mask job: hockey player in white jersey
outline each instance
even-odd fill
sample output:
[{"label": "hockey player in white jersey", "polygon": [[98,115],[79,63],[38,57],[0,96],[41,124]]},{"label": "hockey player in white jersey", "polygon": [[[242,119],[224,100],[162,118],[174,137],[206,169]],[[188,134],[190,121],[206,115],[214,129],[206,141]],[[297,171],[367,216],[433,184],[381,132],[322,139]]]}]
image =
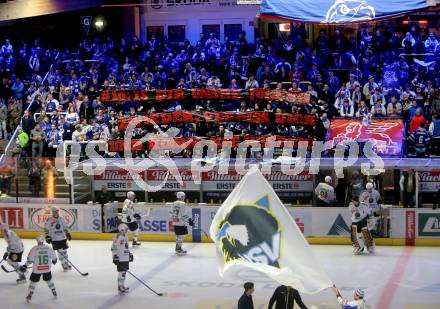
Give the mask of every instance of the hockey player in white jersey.
[{"label": "hockey player in white jersey", "polygon": [[24,250],[23,242],[17,235],[14,231],[10,230],[8,224],[0,224],[0,230],[7,244],[6,252],[4,253],[3,258],[17,273],[19,277],[16,281],[18,284],[26,282],[25,272],[20,271],[19,263],[22,261],[22,257]]},{"label": "hockey player in white jersey", "polygon": [[71,269],[71,265],[67,262],[68,256],[67,250],[69,247],[66,240],[71,240],[71,236],[69,232],[66,224],[63,217],[59,215],[60,210],[56,207],[52,207],[52,216],[48,218],[44,226],[45,238],[47,243],[52,245],[53,250],[57,252],[62,267],[65,272]]},{"label": "hockey player in white jersey", "polygon": [[177,201],[173,202],[169,211],[173,226],[176,237],[176,242],[175,253],[178,255],[184,255],[187,253],[182,247],[184,236],[188,234],[188,230],[187,225],[193,226],[193,221],[186,212],[185,193],[183,192],[177,192]]},{"label": "hockey player in white jersey", "polygon": [[331,185],[332,181],[332,180],[331,176],[327,176],[325,177],[325,181],[323,184],[322,182],[318,184],[318,185],[315,189],[315,193],[317,197],[318,207],[324,207],[333,206],[335,202],[335,194],[333,186]]},{"label": "hockey player in white jersey", "polygon": [[369,231],[377,232],[377,225],[380,215],[382,207],[382,200],[379,192],[374,188],[373,183],[369,182],[366,185],[365,191],[362,192],[360,196],[360,202],[364,203],[368,206],[370,210],[370,214],[367,221]]},{"label": "hockey player in white jersey", "polygon": [[370,309],[370,307],[367,303],[365,299],[365,294],[364,290],[360,289],[356,289],[353,296],[354,300],[351,301],[343,298],[341,295],[339,290],[335,287],[333,287],[333,290],[335,294],[340,305],[345,309]]},{"label": "hockey player in white jersey", "polygon": [[25,301],[29,302],[34,294],[35,288],[40,279],[41,276],[43,276],[43,281],[45,281],[51,290],[55,299],[57,297],[57,293],[54,284],[52,280],[51,268],[51,264],[56,264],[57,258],[54,251],[48,246],[44,244],[44,237],[39,235],[36,239],[38,244],[32,248],[28,255],[27,260],[25,264],[21,266],[22,271],[25,271],[29,265],[33,264],[32,272],[30,276],[30,282],[28,294]]},{"label": "hockey player in white jersey", "polygon": [[133,256],[129,249],[128,240],[128,228],[126,224],[122,223],[118,227],[119,233],[114,236],[112,245],[111,250],[113,257],[113,263],[116,265],[118,273],[117,284],[118,282],[118,293],[123,294],[128,293],[129,289],[124,284],[127,270],[129,270],[129,262],[133,262]]},{"label": "hockey player in white jersey", "polygon": [[354,254],[357,255],[362,253],[364,249],[364,246],[366,246],[368,251],[373,254],[374,250],[374,241],[367,227],[367,219],[369,215],[370,211],[368,207],[365,203],[359,201],[358,197],[354,196],[349,206],[349,210],[351,214],[351,219],[352,223],[351,228],[351,238],[352,244],[354,248]]},{"label": "hockey player in white jersey", "polygon": [[133,239],[132,244],[134,246],[138,246],[142,244],[138,242],[139,228],[137,221],[141,219],[140,215],[135,212],[134,205],[134,201],[136,196],[134,192],[133,191],[129,191],[128,193],[127,191],[127,199],[125,199],[123,208],[122,213],[122,223],[126,224],[133,235]]}]

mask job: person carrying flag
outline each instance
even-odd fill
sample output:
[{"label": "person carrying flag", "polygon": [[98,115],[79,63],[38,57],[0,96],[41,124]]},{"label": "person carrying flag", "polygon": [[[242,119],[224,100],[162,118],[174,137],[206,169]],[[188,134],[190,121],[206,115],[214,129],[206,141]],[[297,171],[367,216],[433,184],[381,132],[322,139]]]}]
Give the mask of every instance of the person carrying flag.
[{"label": "person carrying flag", "polygon": [[367,303],[365,299],[365,291],[359,288],[355,290],[354,295],[354,300],[351,301],[342,297],[339,290],[335,285],[333,289],[339,303],[340,304],[341,304],[343,309],[370,309],[370,307]]}]

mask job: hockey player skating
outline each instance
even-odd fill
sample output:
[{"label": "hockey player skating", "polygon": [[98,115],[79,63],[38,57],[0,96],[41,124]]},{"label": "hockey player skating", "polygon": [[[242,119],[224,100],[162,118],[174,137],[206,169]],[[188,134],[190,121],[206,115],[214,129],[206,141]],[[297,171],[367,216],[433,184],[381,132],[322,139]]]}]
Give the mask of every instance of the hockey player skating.
[{"label": "hockey player skating", "polygon": [[129,250],[128,239],[128,226],[123,223],[118,226],[118,233],[114,236],[112,245],[111,250],[113,257],[113,263],[116,265],[118,273],[117,284],[118,282],[118,293],[123,294],[128,293],[129,289],[124,284],[127,270],[129,270],[129,262],[133,262],[133,256]]},{"label": "hockey player skating", "polygon": [[52,216],[48,218],[44,226],[45,238],[47,243],[52,245],[53,250],[57,252],[61,265],[64,271],[67,271],[71,269],[71,265],[67,262],[68,256],[67,250],[69,247],[66,240],[71,240],[71,236],[67,228],[64,218],[59,215],[59,208],[53,206],[52,211]]},{"label": "hockey player skating", "polygon": [[128,193],[127,191],[127,199],[125,199],[123,208],[122,213],[122,223],[126,224],[133,235],[132,246],[138,246],[142,243],[138,242],[139,228],[137,221],[141,219],[140,215],[136,213],[135,212],[134,205],[134,201],[136,196],[134,192],[133,191],[129,191]]},{"label": "hockey player skating", "polygon": [[7,244],[6,252],[4,253],[3,258],[17,273],[19,277],[16,281],[18,283],[25,283],[26,281],[25,273],[20,270],[19,264],[22,260],[22,255],[24,251],[23,241],[20,239],[14,231],[10,230],[8,224],[0,224],[0,230]]},{"label": "hockey player skating", "polygon": [[351,301],[343,298],[341,295],[339,289],[333,286],[333,290],[336,296],[339,303],[340,304],[341,304],[344,309],[370,309],[370,307],[367,303],[365,299],[365,294],[364,290],[360,289],[356,289],[354,293],[354,300]]},{"label": "hockey player skating", "polygon": [[186,212],[185,193],[183,192],[177,192],[177,200],[174,202],[172,204],[169,212],[171,217],[172,223],[174,227],[174,231],[176,236],[176,242],[175,253],[178,255],[184,255],[187,253],[182,247],[184,236],[188,234],[188,230],[187,225],[193,226],[193,222]]},{"label": "hockey player skating", "polygon": [[57,293],[54,284],[52,280],[51,268],[51,264],[56,264],[57,260],[55,253],[50,247],[44,244],[44,237],[39,235],[36,239],[38,244],[32,248],[28,255],[25,265],[20,266],[23,273],[29,265],[33,264],[32,272],[30,276],[30,280],[29,291],[25,301],[29,302],[34,294],[35,288],[40,279],[41,276],[51,290],[54,298],[57,298]]},{"label": "hockey player skating", "polygon": [[359,198],[355,196],[349,205],[349,210],[351,214],[351,219],[352,223],[351,228],[351,238],[352,244],[354,248],[354,254],[357,255],[362,253],[364,249],[364,246],[366,246],[368,251],[373,254],[374,250],[374,241],[367,227],[367,220],[369,213],[369,209],[367,205],[363,202],[359,202]]}]

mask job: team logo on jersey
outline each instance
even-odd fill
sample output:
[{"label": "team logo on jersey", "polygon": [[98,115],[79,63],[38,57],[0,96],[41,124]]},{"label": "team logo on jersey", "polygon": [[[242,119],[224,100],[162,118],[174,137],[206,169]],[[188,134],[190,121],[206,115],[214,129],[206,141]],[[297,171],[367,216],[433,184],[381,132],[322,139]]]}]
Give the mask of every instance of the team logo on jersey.
[{"label": "team logo on jersey", "polygon": [[338,214],[338,215],[335,221],[332,226],[327,235],[331,235],[346,236],[350,235],[350,231],[346,223],[341,214]]},{"label": "team logo on jersey", "polygon": [[11,255],[11,260],[13,261],[17,261],[18,257],[18,255],[14,253],[14,254]]},{"label": "team logo on jersey", "polygon": [[251,204],[239,204],[233,207],[222,222],[220,222],[218,229],[219,229],[218,240],[223,253],[225,263],[236,260],[241,260],[256,263],[260,263],[280,268],[279,260],[281,249],[281,245],[282,231],[278,220],[272,212],[268,196],[266,196]]}]

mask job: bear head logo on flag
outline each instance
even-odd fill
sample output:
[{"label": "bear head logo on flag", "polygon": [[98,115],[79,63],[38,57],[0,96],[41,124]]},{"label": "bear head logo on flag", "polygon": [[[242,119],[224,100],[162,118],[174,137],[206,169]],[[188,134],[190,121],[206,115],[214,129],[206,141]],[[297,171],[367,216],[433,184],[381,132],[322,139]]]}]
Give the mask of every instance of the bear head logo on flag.
[{"label": "bear head logo on flag", "polygon": [[275,216],[271,211],[269,199],[267,195],[253,203],[235,205],[219,224],[218,229],[218,240],[223,253],[224,263],[241,260],[256,263],[260,263],[275,267],[280,268],[281,237],[282,233],[278,219]]}]

